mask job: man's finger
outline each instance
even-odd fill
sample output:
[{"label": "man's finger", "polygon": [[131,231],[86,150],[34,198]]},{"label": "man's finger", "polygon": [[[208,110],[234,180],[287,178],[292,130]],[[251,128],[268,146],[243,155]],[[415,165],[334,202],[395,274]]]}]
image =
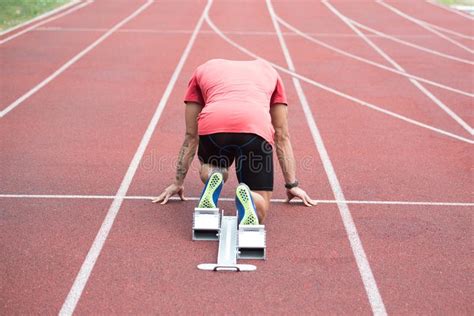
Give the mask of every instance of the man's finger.
[{"label": "man's finger", "polygon": [[312,199],[305,191],[305,195],[306,199],[310,205],[311,206],[317,205],[317,201]]},{"label": "man's finger", "polygon": [[318,204],[318,202],[316,200],[309,198],[309,202],[314,206]]},{"label": "man's finger", "polygon": [[306,206],[310,206],[312,205],[308,202],[307,198],[308,198],[306,194],[304,194],[303,196],[302,194],[302,198],[301,196],[303,202]]},{"label": "man's finger", "polygon": [[157,198],[156,198],[151,201],[154,203],[156,203],[161,202],[165,193],[160,194]]},{"label": "man's finger", "polygon": [[157,203],[161,201],[162,201],[163,197],[161,195],[157,197],[152,200],[153,203]]},{"label": "man's finger", "polygon": [[167,193],[163,200],[160,204],[163,205],[167,203],[171,195],[172,194]]},{"label": "man's finger", "polygon": [[311,199],[306,192],[303,195],[303,200],[306,206],[310,207],[314,205],[311,203]]}]

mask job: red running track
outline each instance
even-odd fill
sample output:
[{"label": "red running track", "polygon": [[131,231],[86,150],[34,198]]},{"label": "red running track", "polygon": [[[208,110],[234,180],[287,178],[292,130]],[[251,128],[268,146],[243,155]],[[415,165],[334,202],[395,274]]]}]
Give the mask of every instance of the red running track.
[{"label": "red running track", "polygon": [[[59,313],[112,203],[112,198],[97,200],[76,195],[115,195],[206,3],[194,2],[157,1],[19,106],[0,119],[0,232],[1,265],[0,310],[4,314]],[[302,86],[346,200],[428,202],[420,205],[348,204],[382,303],[388,313],[439,313],[472,314],[472,279],[472,143],[443,135],[370,109],[306,83]],[[196,270],[196,264],[215,261],[217,244],[190,242],[193,201],[156,205],[144,200],[124,201],[73,310],[79,314],[175,314],[179,313],[366,314],[375,311],[366,289],[336,203],[321,203],[312,208],[275,202],[267,223],[268,261],[255,263],[259,268],[254,274],[208,273]],[[118,1],[96,0],[93,4],[13,40],[0,47],[9,80],[1,80],[2,109],[45,78],[114,25],[139,8],[145,1]],[[472,136],[403,77],[361,63],[319,47],[283,28],[284,38],[298,73],[348,94],[407,117],[471,140]],[[184,64],[128,190],[128,196],[154,196],[173,179],[173,167],[184,130],[182,95],[193,68],[210,58],[247,59],[251,58],[225,42],[204,23]],[[210,18],[229,38],[269,61],[287,66],[265,2],[215,1],[210,10]],[[274,9],[287,22],[335,46],[386,65],[391,66],[320,2],[274,1]],[[290,101],[290,128],[298,165],[298,179],[317,200],[335,200],[334,194],[306,118],[290,76],[282,74]],[[472,84],[455,78],[472,76],[472,66],[464,66],[371,36],[373,41],[410,72],[472,93]],[[388,33],[390,25],[397,25],[396,34],[407,40],[473,60],[438,37],[414,30],[404,19],[369,2],[336,2],[332,4],[346,15]],[[420,1],[410,8],[405,2],[390,4],[416,17],[459,32],[467,32],[471,21]],[[472,126],[472,99],[429,86],[429,90]],[[186,182],[186,195],[196,197],[201,192],[196,163]],[[274,198],[284,198],[281,173],[276,171]],[[236,179],[233,175],[222,194],[231,198]],[[51,194],[49,198],[27,198],[24,194]],[[461,205],[434,206],[430,202],[466,203]],[[224,201],[221,206],[231,213],[234,204]],[[76,196],[59,200],[59,194]]]}]

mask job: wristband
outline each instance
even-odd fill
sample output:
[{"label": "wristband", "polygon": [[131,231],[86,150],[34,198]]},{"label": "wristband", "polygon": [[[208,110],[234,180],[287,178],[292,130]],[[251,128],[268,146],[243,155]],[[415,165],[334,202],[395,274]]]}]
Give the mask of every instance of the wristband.
[{"label": "wristband", "polygon": [[286,189],[291,189],[298,186],[299,184],[298,180],[294,180],[296,181],[292,183],[286,183],[285,186]]}]

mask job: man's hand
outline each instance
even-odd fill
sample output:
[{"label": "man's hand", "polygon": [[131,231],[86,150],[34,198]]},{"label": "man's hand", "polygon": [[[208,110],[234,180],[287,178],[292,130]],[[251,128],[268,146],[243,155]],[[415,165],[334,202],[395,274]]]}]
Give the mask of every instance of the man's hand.
[{"label": "man's hand", "polygon": [[302,189],[298,187],[295,187],[291,189],[287,189],[286,194],[287,192],[287,202],[290,202],[293,198],[297,198],[301,199],[303,203],[307,206],[310,206],[317,205],[317,202],[309,197],[307,193]]},{"label": "man's hand", "polygon": [[163,205],[167,203],[170,198],[174,195],[178,194],[181,200],[184,201],[187,199],[184,196],[184,186],[175,184],[172,184],[166,188],[158,197],[152,200],[153,203],[159,203]]}]

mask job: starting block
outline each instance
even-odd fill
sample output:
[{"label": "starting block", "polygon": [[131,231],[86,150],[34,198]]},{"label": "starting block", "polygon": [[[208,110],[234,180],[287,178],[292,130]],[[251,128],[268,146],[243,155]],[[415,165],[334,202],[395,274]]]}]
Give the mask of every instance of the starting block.
[{"label": "starting block", "polygon": [[239,259],[259,259],[266,260],[266,233],[264,225],[239,225],[238,236],[238,248],[237,255]]},{"label": "starting block", "polygon": [[[219,214],[219,209],[200,209],[196,208],[194,213],[193,234],[193,240],[219,240],[218,256],[217,263],[200,264],[196,267],[201,270],[220,271],[256,271],[256,266],[248,264],[238,264],[236,259],[266,259],[266,233],[264,225],[238,225],[238,216],[224,216],[224,214]],[[218,217],[217,221],[215,218],[216,214]]]},{"label": "starting block", "polygon": [[218,208],[195,208],[193,218],[193,229],[192,240],[217,240],[220,238],[218,236],[221,225],[221,215]]}]

